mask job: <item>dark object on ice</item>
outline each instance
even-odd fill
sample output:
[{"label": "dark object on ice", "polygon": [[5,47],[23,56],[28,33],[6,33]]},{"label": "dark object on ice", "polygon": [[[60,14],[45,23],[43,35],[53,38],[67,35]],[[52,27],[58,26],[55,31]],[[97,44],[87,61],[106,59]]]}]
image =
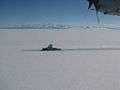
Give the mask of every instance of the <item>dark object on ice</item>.
[{"label": "dark object on ice", "polygon": [[40,51],[58,51],[63,49],[58,48],[54,48],[52,44],[49,44],[48,47],[40,49],[42,50]]}]

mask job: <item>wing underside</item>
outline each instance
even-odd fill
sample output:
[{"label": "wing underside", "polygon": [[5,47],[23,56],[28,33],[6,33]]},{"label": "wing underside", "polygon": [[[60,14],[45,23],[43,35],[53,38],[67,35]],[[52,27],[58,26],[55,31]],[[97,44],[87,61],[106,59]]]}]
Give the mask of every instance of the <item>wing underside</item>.
[{"label": "wing underside", "polygon": [[87,0],[89,3],[88,9],[90,9],[94,7],[94,8],[96,11],[97,12],[101,12],[105,14],[111,15],[115,15],[120,16],[120,0]]}]

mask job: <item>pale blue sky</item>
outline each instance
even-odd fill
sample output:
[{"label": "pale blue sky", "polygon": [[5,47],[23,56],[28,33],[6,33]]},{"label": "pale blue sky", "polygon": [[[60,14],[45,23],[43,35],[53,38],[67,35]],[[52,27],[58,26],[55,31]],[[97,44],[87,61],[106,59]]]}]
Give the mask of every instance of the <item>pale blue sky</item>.
[{"label": "pale blue sky", "polygon": [[[97,24],[95,12],[87,10],[88,4],[87,0],[0,0],[0,25],[15,24],[27,24],[44,23],[51,23],[66,24],[83,25],[88,25],[93,24],[91,25]],[[112,16],[100,14],[99,16],[102,24],[120,25],[120,17],[116,16]]]}]

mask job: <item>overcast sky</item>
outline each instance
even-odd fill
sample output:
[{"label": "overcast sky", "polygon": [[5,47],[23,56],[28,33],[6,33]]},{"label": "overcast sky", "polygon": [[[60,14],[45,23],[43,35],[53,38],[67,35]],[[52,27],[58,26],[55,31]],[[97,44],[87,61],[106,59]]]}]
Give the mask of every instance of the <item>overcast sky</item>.
[{"label": "overcast sky", "polygon": [[[87,10],[88,4],[87,0],[0,0],[0,25],[15,24],[26,24],[43,23],[53,23],[64,24],[83,25],[97,24],[95,12]],[[102,24],[120,25],[120,17],[116,16],[111,16],[107,15],[107,16],[100,14],[99,15]]]}]

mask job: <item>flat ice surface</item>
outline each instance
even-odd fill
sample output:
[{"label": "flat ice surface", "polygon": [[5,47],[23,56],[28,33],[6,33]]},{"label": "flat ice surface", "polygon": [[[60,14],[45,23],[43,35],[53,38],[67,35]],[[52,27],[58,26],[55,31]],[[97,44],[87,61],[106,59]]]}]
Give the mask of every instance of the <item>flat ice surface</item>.
[{"label": "flat ice surface", "polygon": [[0,31],[0,90],[120,90],[120,51],[118,50],[108,50],[84,51],[61,51],[47,52],[31,51],[26,52],[22,50],[27,49],[25,50],[34,49],[41,49],[42,47],[46,47],[49,43],[53,43],[55,47],[72,49],[73,48],[80,48],[107,47],[120,47],[120,31],[109,30],[95,31],[89,31],[71,30],[59,31],[61,30],[55,31],[43,31],[45,30],[39,31],[16,31],[18,30],[14,31],[6,30],[8,31]]}]

